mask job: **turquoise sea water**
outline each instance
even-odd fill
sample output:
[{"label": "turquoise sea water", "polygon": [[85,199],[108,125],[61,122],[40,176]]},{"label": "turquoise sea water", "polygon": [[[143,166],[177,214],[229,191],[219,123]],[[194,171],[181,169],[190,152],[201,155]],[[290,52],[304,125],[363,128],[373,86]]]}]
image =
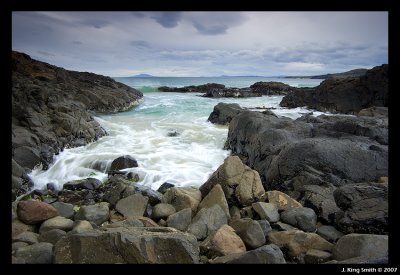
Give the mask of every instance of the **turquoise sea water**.
[{"label": "turquoise sea water", "polygon": [[[163,182],[169,182],[179,186],[193,186],[198,187],[205,182],[231,152],[222,149],[227,136],[228,127],[212,124],[206,120],[218,102],[237,103],[243,107],[251,108],[260,107],[273,107],[275,113],[279,116],[286,116],[294,119],[311,110],[301,108],[289,109],[278,107],[283,96],[267,96],[252,98],[205,98],[193,93],[166,93],[157,91],[158,86],[171,86],[178,87],[211,83],[218,83],[233,87],[247,87],[258,81],[280,81],[296,87],[310,87],[318,85],[322,80],[249,77],[224,77],[210,78],[168,77],[138,78],[131,78],[114,78],[143,92],[144,98],[140,105],[126,112],[99,116],[95,118],[109,134],[95,142],[86,146],[70,149],[66,149],[56,157],[54,162],[46,172],[37,167],[30,175],[36,186],[40,188],[51,182],[56,183],[60,189],[66,181],[84,178],[90,176],[103,180],[107,178],[106,167],[102,172],[92,169],[94,162],[103,162],[108,168],[112,161],[119,156],[129,154],[137,159],[140,167],[125,169],[139,174],[141,184],[157,189]],[[168,136],[172,132],[176,132],[178,136],[172,137]]]}]

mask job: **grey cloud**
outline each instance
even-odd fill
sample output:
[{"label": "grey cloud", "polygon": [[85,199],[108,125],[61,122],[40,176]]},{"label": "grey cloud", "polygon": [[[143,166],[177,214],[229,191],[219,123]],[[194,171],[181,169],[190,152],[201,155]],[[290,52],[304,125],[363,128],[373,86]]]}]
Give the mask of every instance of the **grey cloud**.
[{"label": "grey cloud", "polygon": [[83,43],[84,42],[74,40],[73,42],[72,40],[72,44],[78,45],[82,45]]},{"label": "grey cloud", "polygon": [[147,15],[143,12],[131,12],[131,14],[135,17],[142,18],[146,16]]},{"label": "grey cloud", "polygon": [[208,26],[202,25],[201,23],[195,22],[194,21],[193,25],[198,31],[200,34],[211,35],[215,35],[222,34],[226,33],[226,31],[228,27],[224,24],[220,24]]},{"label": "grey cloud", "polygon": [[173,28],[177,26],[179,21],[181,20],[181,12],[155,12],[157,13],[152,13],[151,18],[155,19],[159,24],[166,28]]},{"label": "grey cloud", "polygon": [[130,44],[131,46],[139,48],[151,48],[150,44],[146,41],[142,40],[133,40],[135,41],[131,41]]}]

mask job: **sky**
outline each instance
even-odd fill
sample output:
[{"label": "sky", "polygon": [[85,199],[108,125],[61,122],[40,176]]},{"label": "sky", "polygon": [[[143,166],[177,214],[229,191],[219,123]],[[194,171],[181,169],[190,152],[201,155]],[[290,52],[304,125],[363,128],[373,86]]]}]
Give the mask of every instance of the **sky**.
[{"label": "sky", "polygon": [[92,72],[113,77],[131,76],[144,73],[159,76],[214,76],[227,75],[232,76],[243,75],[272,76],[295,75],[313,75],[346,71],[358,68],[371,68],[388,62],[388,12],[142,12],[30,12],[12,12],[12,49],[29,54],[32,58],[71,70]]}]

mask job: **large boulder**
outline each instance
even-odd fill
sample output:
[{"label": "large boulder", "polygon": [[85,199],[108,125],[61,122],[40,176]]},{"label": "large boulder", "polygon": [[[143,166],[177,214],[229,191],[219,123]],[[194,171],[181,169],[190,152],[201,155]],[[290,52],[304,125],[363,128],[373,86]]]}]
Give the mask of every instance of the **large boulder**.
[{"label": "large boulder", "polygon": [[230,225],[240,237],[249,249],[254,249],[259,247],[265,244],[266,240],[264,232],[258,222],[253,220],[249,218],[243,218],[245,219],[240,219],[234,220],[230,222]]},{"label": "large boulder", "polygon": [[233,205],[248,206],[259,200],[265,191],[262,185],[258,172],[243,164],[239,157],[235,156],[230,156],[224,160],[224,162],[199,189],[204,197],[208,194],[215,185],[220,184],[224,193],[227,201],[229,205]]},{"label": "large boulder", "polygon": [[223,256],[235,253],[245,252],[246,248],[241,238],[236,234],[234,229],[228,225],[223,225],[216,231],[205,239],[200,245],[201,252],[207,254],[209,258],[213,258],[219,256]]},{"label": "large boulder", "polygon": [[213,264],[285,264],[286,262],[283,254],[279,247],[273,244],[268,244],[270,245],[265,245],[253,250],[247,252],[241,253],[230,254],[226,256],[216,258],[216,259],[211,262]]},{"label": "large boulder", "polygon": [[217,204],[216,204],[209,208],[204,208],[200,210],[192,220],[192,222],[189,226],[187,232],[195,235],[198,240],[203,240],[215,231],[219,229],[222,225],[227,224],[227,217],[225,213],[221,207]]},{"label": "large boulder", "polygon": [[168,217],[166,221],[168,226],[168,227],[172,227],[181,231],[186,231],[191,223],[192,219],[192,210],[189,208],[185,208],[169,216]]},{"label": "large boulder", "polygon": [[156,220],[168,218],[168,217],[176,212],[175,208],[172,205],[163,203],[158,203],[160,204],[155,205],[152,210],[152,218]]},{"label": "large boulder", "polygon": [[37,243],[27,246],[18,248],[15,253],[15,257],[24,259],[25,263],[30,264],[51,264],[53,259],[53,244],[44,242],[40,242],[42,243]]},{"label": "large boulder", "polygon": [[198,207],[198,211],[199,210],[203,208],[208,208],[216,204],[218,204],[224,211],[227,216],[228,219],[230,219],[230,214],[228,204],[226,200],[225,195],[220,184],[216,184],[207,195],[200,203]]},{"label": "large boulder", "polygon": [[51,205],[43,202],[31,200],[25,201],[19,201],[17,209],[18,218],[26,224],[36,224],[46,220],[54,217],[58,215],[57,210]]},{"label": "large boulder", "polygon": [[339,239],[334,247],[332,251],[333,255],[333,259],[340,261],[353,258],[360,257],[371,259],[386,257],[388,256],[388,235],[358,234],[353,233],[344,236]]},{"label": "large boulder", "polygon": [[232,119],[234,117],[242,111],[243,111],[239,104],[235,103],[229,103],[231,104],[221,102],[214,106],[213,112],[209,115],[208,121],[209,121],[214,124],[228,125],[229,123]]},{"label": "large boulder", "polygon": [[316,232],[317,217],[315,213],[312,209],[304,207],[300,208],[294,208],[286,210],[285,211],[281,213],[281,220],[284,222],[299,228],[300,229],[307,232]]},{"label": "large boulder", "polygon": [[146,197],[141,194],[137,193],[122,199],[117,202],[115,209],[120,213],[126,218],[136,216],[143,216],[145,212],[148,202],[148,198]]},{"label": "large boulder", "polygon": [[68,232],[66,231],[70,231],[73,227],[74,222],[72,220],[59,216],[57,216],[53,218],[47,220],[42,223],[39,230],[40,234],[49,231],[53,229],[58,229]]},{"label": "large boulder", "polygon": [[58,242],[58,240],[65,236],[66,236],[67,233],[63,230],[59,229],[52,229],[41,233],[41,234],[38,239],[41,242],[45,242],[50,243],[54,245]]},{"label": "large boulder", "polygon": [[86,220],[95,223],[96,225],[100,225],[109,219],[110,214],[109,213],[109,204],[106,202],[102,202],[94,205],[82,206],[81,206],[78,212],[75,217],[75,220]]},{"label": "large boulder", "polygon": [[260,216],[261,219],[265,219],[269,222],[275,222],[279,221],[280,217],[279,215],[277,206],[275,204],[262,202],[257,202],[252,204],[252,207],[256,213]]},{"label": "large boulder", "polygon": [[[58,242],[55,247],[54,258],[54,263],[87,263],[91,264],[140,263],[178,264],[199,263],[199,247],[196,238],[192,235],[169,228],[156,228],[156,229],[132,227],[128,229],[124,228],[113,228],[105,232],[86,232],[69,235]],[[173,246],[173,251],[170,250]]]},{"label": "large boulder", "polygon": [[298,89],[291,92],[282,99],[280,105],[284,107],[294,108],[303,106],[322,111],[349,113],[358,113],[361,109],[373,106],[388,106],[388,64],[374,67],[364,75],[355,77],[339,78],[330,78],[324,81],[318,86],[312,89]]},{"label": "large boulder", "polygon": [[268,238],[269,242],[275,244],[286,252],[288,257],[292,259],[297,262],[302,262],[305,255],[310,249],[320,250],[330,252],[332,251],[333,245],[318,235],[314,233],[306,233],[302,231],[298,230],[291,230],[287,231],[278,231],[269,233]]},{"label": "large boulder", "polygon": [[127,168],[138,167],[138,164],[136,159],[129,155],[124,155],[113,160],[113,161],[111,164],[110,170],[112,171],[116,171],[121,170]]},{"label": "large boulder", "polygon": [[51,204],[55,209],[57,209],[59,216],[65,217],[65,218],[69,219],[73,218],[75,213],[73,209],[74,206],[71,204],[57,201]]},{"label": "large boulder", "polygon": [[[259,172],[264,186],[267,190],[282,191],[303,205],[313,209],[324,222],[333,223],[335,216],[342,211],[336,205],[333,193],[336,188],[352,183],[363,182],[372,182],[388,175],[388,121],[380,118],[367,117],[331,116],[323,115],[316,117],[306,115],[295,120],[287,118],[278,118],[271,115],[248,111],[243,111],[232,119],[229,125],[228,140],[228,147],[232,150],[232,154],[237,155],[248,165]],[[261,201],[270,201],[264,195]]]},{"label": "large boulder", "polygon": [[267,82],[259,81],[261,82],[257,82],[250,86],[250,87],[253,92],[260,93],[263,95],[269,95],[267,96],[274,95],[285,95],[289,92],[298,90],[296,88],[281,82],[277,82],[271,81]]},{"label": "large boulder", "polygon": [[349,184],[335,190],[334,195],[336,203],[343,211],[342,215],[336,215],[336,225],[345,233],[350,233],[354,232],[363,233],[376,233],[380,234],[388,232],[388,187],[379,183],[359,183],[355,184]]},{"label": "large boulder", "polygon": [[201,200],[202,196],[201,192],[198,189],[189,187],[172,187],[167,190],[163,195],[161,199],[161,203],[167,203],[173,205],[177,211],[187,208],[191,208],[193,212],[195,212]]},{"label": "large boulder", "polygon": [[32,232],[26,231],[12,237],[12,242],[24,242],[28,244],[31,244],[38,243],[38,240],[39,234]]}]

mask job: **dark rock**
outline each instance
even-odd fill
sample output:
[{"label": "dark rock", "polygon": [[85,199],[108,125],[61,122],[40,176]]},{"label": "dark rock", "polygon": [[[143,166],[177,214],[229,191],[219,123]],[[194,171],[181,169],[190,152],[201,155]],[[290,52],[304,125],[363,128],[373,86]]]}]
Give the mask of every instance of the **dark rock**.
[{"label": "dark rock", "polygon": [[253,219],[259,214],[255,213],[255,212],[252,206],[248,206],[241,208],[239,212],[240,214],[240,218],[248,218]]},{"label": "dark rock", "polygon": [[14,254],[14,253],[17,249],[21,247],[25,247],[29,245],[29,244],[25,242],[21,242],[19,241],[17,242],[13,242],[12,245],[12,254]]},{"label": "dark rock", "polygon": [[[195,237],[189,234],[180,232],[170,228],[142,228],[132,227],[128,229],[120,228],[112,228],[107,230],[107,232],[87,232],[76,234],[72,234],[62,239],[56,244],[54,254],[54,263],[86,263],[95,264],[136,263],[182,264],[199,262],[199,247]],[[173,246],[173,253],[170,252]]]},{"label": "dark rock", "polygon": [[164,194],[169,188],[174,187],[174,184],[173,184],[166,182],[162,184],[157,190],[159,193]]},{"label": "dark rock", "polygon": [[55,202],[51,204],[58,212],[58,215],[66,218],[69,219],[73,218],[75,213],[73,209],[74,206],[72,204],[60,202]]},{"label": "dark rock", "polygon": [[38,150],[32,147],[24,146],[23,146],[16,148],[14,151],[13,157],[16,162],[23,167],[30,168],[28,169],[33,169],[40,161],[40,154]]},{"label": "dark rock", "polygon": [[20,220],[26,224],[36,224],[58,215],[57,211],[54,207],[49,204],[38,201],[29,200],[27,201],[20,201],[18,204],[17,213]]},{"label": "dark rock", "polygon": [[163,219],[164,218],[168,218],[168,217],[176,212],[175,208],[172,205],[163,203],[159,203],[154,206],[152,210],[152,214],[151,217],[155,220]]},{"label": "dark rock", "polygon": [[129,217],[138,216],[143,216],[144,212],[145,212],[148,201],[148,198],[140,194],[136,194],[129,196],[118,201],[115,208],[116,210],[127,218]]},{"label": "dark rock", "polygon": [[207,208],[211,207],[216,204],[218,204],[224,211],[227,216],[228,220],[230,217],[229,208],[226,200],[225,195],[220,185],[216,184],[207,195],[207,196],[203,198],[198,207],[198,211],[199,210],[203,208]]},{"label": "dark rock", "polygon": [[214,264],[285,264],[286,262],[283,254],[279,247],[273,244],[268,244],[270,245],[265,245],[258,248],[244,253],[238,253],[227,255],[228,256],[219,257],[211,262]]},{"label": "dark rock", "polygon": [[328,261],[332,258],[332,254],[328,252],[319,250],[311,249],[310,250],[309,249],[304,257],[304,260],[306,264],[320,264]]},{"label": "dark rock", "polygon": [[15,257],[24,259],[26,264],[48,264],[52,263],[53,255],[53,244],[44,242],[40,242],[42,243],[38,243],[31,245],[27,246],[18,248],[15,253]]},{"label": "dark rock", "polygon": [[288,224],[280,222],[276,222],[278,223],[272,223],[271,226],[273,229],[280,231],[283,231],[296,230],[296,228]]},{"label": "dark rock", "polygon": [[336,203],[344,212],[343,215],[338,215],[336,218],[336,222],[340,230],[345,233],[359,232],[360,233],[376,233],[380,234],[388,232],[388,187],[379,183],[357,183],[355,184],[349,184],[335,190],[334,195]]},{"label": "dark rock", "polygon": [[262,202],[257,202],[252,204],[252,207],[256,213],[260,216],[261,219],[265,219],[269,222],[275,223],[273,222],[278,222],[280,217],[279,215],[277,206],[275,204]]},{"label": "dark rock", "polygon": [[84,190],[82,189],[94,190],[98,188],[102,183],[101,181],[95,178],[86,178],[88,179],[77,180],[71,181],[64,184],[63,188],[66,189],[75,191],[76,190]]},{"label": "dark rock", "polygon": [[228,103],[218,103],[214,108],[208,119],[211,123],[215,124],[228,125],[232,119],[234,117],[238,114],[244,110],[236,103],[226,104]]},{"label": "dark rock", "polygon": [[284,222],[299,228],[307,232],[315,232],[316,230],[317,217],[315,213],[312,209],[304,207],[300,208],[294,208],[286,210],[285,211],[281,213],[281,220]]},{"label": "dark rock", "polygon": [[[149,187],[138,184],[134,184],[133,187],[135,192],[139,192],[144,196],[148,197],[149,203],[152,207],[153,206],[161,202],[162,196],[163,195],[159,192],[154,190]],[[129,187],[124,191],[124,197],[126,196],[125,192],[126,193]],[[130,193],[128,196],[131,195]]]},{"label": "dark rock", "polygon": [[[336,205],[332,192],[337,188],[350,183],[375,181],[380,177],[388,175],[388,156],[387,137],[387,120],[369,117],[351,117],[329,116],[323,115],[318,117],[306,116],[294,120],[266,115],[257,112],[243,111],[231,120],[229,127],[228,138],[228,146],[234,155],[238,155],[245,163],[260,173],[264,186],[267,190],[282,191],[316,211],[317,215],[328,223],[334,222],[333,217],[341,211]],[[259,201],[266,200],[260,197]]]},{"label": "dark rock", "polygon": [[127,155],[119,157],[116,159],[112,161],[110,169],[112,171],[116,171],[121,170],[126,168],[137,167],[138,167],[138,164],[136,160],[132,156]]},{"label": "dark rock", "polygon": [[259,223],[258,222],[248,218],[243,218],[245,219],[239,219],[231,221],[229,225],[231,226],[240,237],[246,245],[246,247],[250,249],[254,249],[259,247],[265,244],[266,240],[264,233]]},{"label": "dark rock", "polygon": [[272,229],[272,228],[270,224],[267,220],[256,220],[259,224],[263,232],[265,237],[267,237],[270,231],[271,233]]},{"label": "dark rock", "polygon": [[191,224],[189,226],[187,232],[192,234],[196,236],[197,240],[203,240],[212,233],[220,228],[223,224],[227,224],[227,218],[225,213],[221,207],[217,204],[216,204],[209,208],[204,208],[199,211],[193,219]]},{"label": "dark rock", "polygon": [[47,190],[49,190],[53,192],[57,191],[56,190],[56,187],[54,183],[47,183],[46,186]]},{"label": "dark rock", "polygon": [[[96,140],[107,133],[91,115],[89,111],[102,112],[111,112],[124,111],[136,105],[143,96],[139,91],[115,81],[111,78],[85,72],[78,72],[70,71],[32,59],[27,55],[13,51],[12,56],[12,150],[13,159],[24,168],[31,169],[41,162],[45,170],[51,164],[53,156],[66,147],[80,146]],[[19,193],[18,189],[13,192]]]},{"label": "dark rock", "polygon": [[104,190],[103,200],[107,202],[109,202],[111,207],[115,207],[116,203],[123,197],[123,193],[129,184],[129,182],[121,177],[119,176],[109,176],[108,180],[105,182],[103,190]]},{"label": "dark rock", "polygon": [[38,238],[39,234],[33,232],[25,231],[12,238],[12,241],[15,242],[24,242],[30,245],[33,244],[38,243]]},{"label": "dark rock", "polygon": [[177,229],[181,231],[186,231],[191,223],[192,217],[192,211],[189,207],[179,211],[167,217],[167,223],[168,227],[172,227]]},{"label": "dark rock", "polygon": [[82,204],[82,203],[84,199],[83,194],[78,191],[67,190],[63,190],[59,192],[58,197],[59,201],[66,203],[77,205],[75,204]]},{"label": "dark rock", "polygon": [[54,245],[56,244],[58,240],[65,236],[66,236],[67,233],[63,230],[59,229],[52,229],[41,233],[41,234],[38,239],[41,242],[45,242],[50,243]]},{"label": "dark rock", "polygon": [[319,227],[318,228],[316,233],[328,241],[332,243],[334,243],[345,234],[337,230],[332,226],[324,225]]},{"label": "dark rock", "polygon": [[11,226],[11,234],[13,238],[23,232],[27,231],[32,232],[37,232],[36,227],[35,225],[29,225],[24,223],[17,219],[16,219],[12,221]]},{"label": "dark rock", "polygon": [[292,108],[303,106],[322,111],[349,113],[356,113],[365,108],[372,106],[388,106],[388,64],[375,67],[368,71],[365,75],[357,77],[339,78],[331,78],[324,81],[318,86],[312,89],[300,89],[291,92],[282,99],[280,106]]},{"label": "dark rock", "polygon": [[357,257],[362,257],[370,259],[380,258],[388,256],[388,236],[384,235],[362,234],[355,234],[353,233],[342,237],[338,240],[336,244],[333,248],[333,259],[340,261]]},{"label": "dark rock", "polygon": [[250,89],[254,92],[259,93],[263,95],[285,95],[289,92],[292,91],[296,91],[297,89],[289,85],[279,82],[275,82],[271,81],[267,82],[259,81],[261,82],[257,82],[250,86]]},{"label": "dark rock", "polygon": [[75,216],[75,220],[86,220],[94,223],[97,225],[101,225],[101,224],[109,219],[109,204],[105,202],[101,202],[101,203],[93,205],[83,206],[81,206],[78,212]]}]

